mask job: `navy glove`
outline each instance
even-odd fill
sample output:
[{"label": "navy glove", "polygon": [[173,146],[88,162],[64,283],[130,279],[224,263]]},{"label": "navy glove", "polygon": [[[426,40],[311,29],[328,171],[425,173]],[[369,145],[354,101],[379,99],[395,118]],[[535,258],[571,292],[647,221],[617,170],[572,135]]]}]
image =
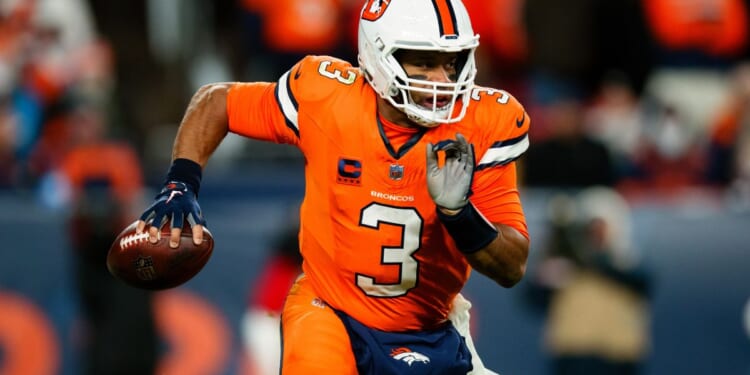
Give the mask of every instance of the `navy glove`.
[{"label": "navy glove", "polygon": [[[152,226],[148,231],[150,243],[156,243],[162,226],[167,219],[171,220],[170,243],[171,248],[178,248],[181,232],[186,218],[191,226],[205,226],[205,221],[197,201],[197,197],[202,176],[202,167],[197,162],[183,158],[176,158],[169,169],[164,187],[156,197],[156,201],[142,214],[136,228],[137,233],[141,233],[148,223]],[[195,244],[201,244],[204,230],[193,228],[193,240]]]},{"label": "navy glove", "polygon": [[206,221],[203,217],[200,207],[197,201],[197,195],[189,185],[180,181],[168,181],[160,192],[156,197],[154,202],[141,216],[139,219],[147,223],[151,220],[151,225],[160,228],[164,224],[165,220],[170,219],[172,229],[182,229],[185,220],[188,220],[191,226],[198,224],[205,226]]}]

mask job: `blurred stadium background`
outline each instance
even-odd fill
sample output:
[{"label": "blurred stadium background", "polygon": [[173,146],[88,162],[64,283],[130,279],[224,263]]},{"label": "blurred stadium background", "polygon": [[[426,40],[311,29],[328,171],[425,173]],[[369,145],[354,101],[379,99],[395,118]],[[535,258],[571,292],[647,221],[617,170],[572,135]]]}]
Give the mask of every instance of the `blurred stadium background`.
[{"label": "blurred stadium background", "polygon": [[[551,238],[550,202],[560,194],[600,184],[616,190],[629,204],[629,251],[648,269],[653,281],[648,303],[649,333],[645,374],[750,374],[750,133],[750,2],[743,0],[465,0],[483,42],[479,52],[480,84],[506,89],[524,103],[532,119],[531,150],[520,162],[522,196],[533,241],[528,276],[514,289],[501,289],[480,275],[473,276],[465,293],[475,304],[475,341],[488,366],[504,374],[549,374],[549,353],[545,347],[546,313],[529,303],[528,285]],[[81,124],[99,123],[100,139],[114,139],[133,149],[143,174],[143,191],[131,205],[134,213],[144,209],[160,184],[169,161],[172,137],[193,91],[212,81],[256,80],[273,81],[305,53],[329,54],[356,62],[356,15],[360,0],[135,0],[118,2],[97,0],[0,0],[0,271],[0,375],[81,374],[80,348],[84,330],[73,276],[74,252],[67,223],[71,215],[71,193],[58,178],[62,162],[89,129]],[[155,315],[161,342],[159,358],[163,374],[250,374],[242,348],[240,322],[274,234],[291,223],[290,211],[303,195],[302,159],[293,148],[228,137],[208,164],[200,201],[218,245],[203,273],[180,288],[156,294]]]}]

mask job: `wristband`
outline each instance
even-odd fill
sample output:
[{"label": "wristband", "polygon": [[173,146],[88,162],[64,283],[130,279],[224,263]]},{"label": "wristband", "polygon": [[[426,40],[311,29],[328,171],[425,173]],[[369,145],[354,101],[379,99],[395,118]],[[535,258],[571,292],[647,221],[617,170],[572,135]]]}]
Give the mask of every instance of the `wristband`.
[{"label": "wristband", "polygon": [[191,188],[197,197],[199,190],[202,177],[202,170],[201,165],[189,159],[179,158],[174,160],[168,171],[165,183],[172,181],[179,181],[184,183]]},{"label": "wristband", "polygon": [[459,250],[466,254],[471,254],[476,252],[490,244],[497,236],[498,232],[494,225],[488,222],[474,206],[470,202],[457,214],[452,216],[444,214],[439,208],[436,208],[437,215],[440,220],[456,244]]}]

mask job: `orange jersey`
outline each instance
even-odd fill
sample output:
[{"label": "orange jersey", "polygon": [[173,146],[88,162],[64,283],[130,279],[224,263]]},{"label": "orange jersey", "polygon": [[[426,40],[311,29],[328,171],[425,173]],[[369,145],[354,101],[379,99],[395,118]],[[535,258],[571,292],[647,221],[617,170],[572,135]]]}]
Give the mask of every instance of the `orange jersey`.
[{"label": "orange jersey", "polygon": [[[515,161],[528,147],[529,118],[520,104],[504,91],[478,87],[473,92],[466,116],[461,122],[413,131],[392,126],[384,126],[377,114],[376,95],[357,68],[341,60],[324,56],[307,56],[275,83],[236,83],[230,89],[227,101],[230,131],[252,138],[295,145],[303,152],[305,159],[305,196],[301,209],[300,248],[304,258],[303,269],[318,296],[334,308],[341,310],[368,326],[382,330],[397,331],[430,329],[446,321],[453,299],[467,281],[470,271],[468,263],[436,216],[436,207],[426,188],[426,144],[454,139],[459,131],[474,146],[476,162],[471,201],[488,220],[512,226],[528,237],[516,183]],[[389,139],[403,139],[394,145]]]}]

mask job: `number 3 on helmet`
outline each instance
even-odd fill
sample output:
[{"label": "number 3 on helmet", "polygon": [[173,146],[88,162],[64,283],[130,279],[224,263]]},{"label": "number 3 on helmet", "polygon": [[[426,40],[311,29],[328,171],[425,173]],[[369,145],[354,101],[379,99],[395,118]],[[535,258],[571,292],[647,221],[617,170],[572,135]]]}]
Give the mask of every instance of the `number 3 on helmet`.
[{"label": "number 3 on helmet", "polygon": [[[467,11],[460,0],[369,0],[364,4],[359,22],[358,51],[359,64],[370,84],[379,95],[408,115],[410,119],[424,126],[432,126],[460,121],[465,114],[476,73],[474,53],[480,37],[474,33]],[[458,53],[456,82],[439,83],[409,78],[393,54],[400,49]],[[446,106],[428,108],[415,104],[411,99],[410,91],[432,94],[436,100],[438,96],[451,98]]]}]

